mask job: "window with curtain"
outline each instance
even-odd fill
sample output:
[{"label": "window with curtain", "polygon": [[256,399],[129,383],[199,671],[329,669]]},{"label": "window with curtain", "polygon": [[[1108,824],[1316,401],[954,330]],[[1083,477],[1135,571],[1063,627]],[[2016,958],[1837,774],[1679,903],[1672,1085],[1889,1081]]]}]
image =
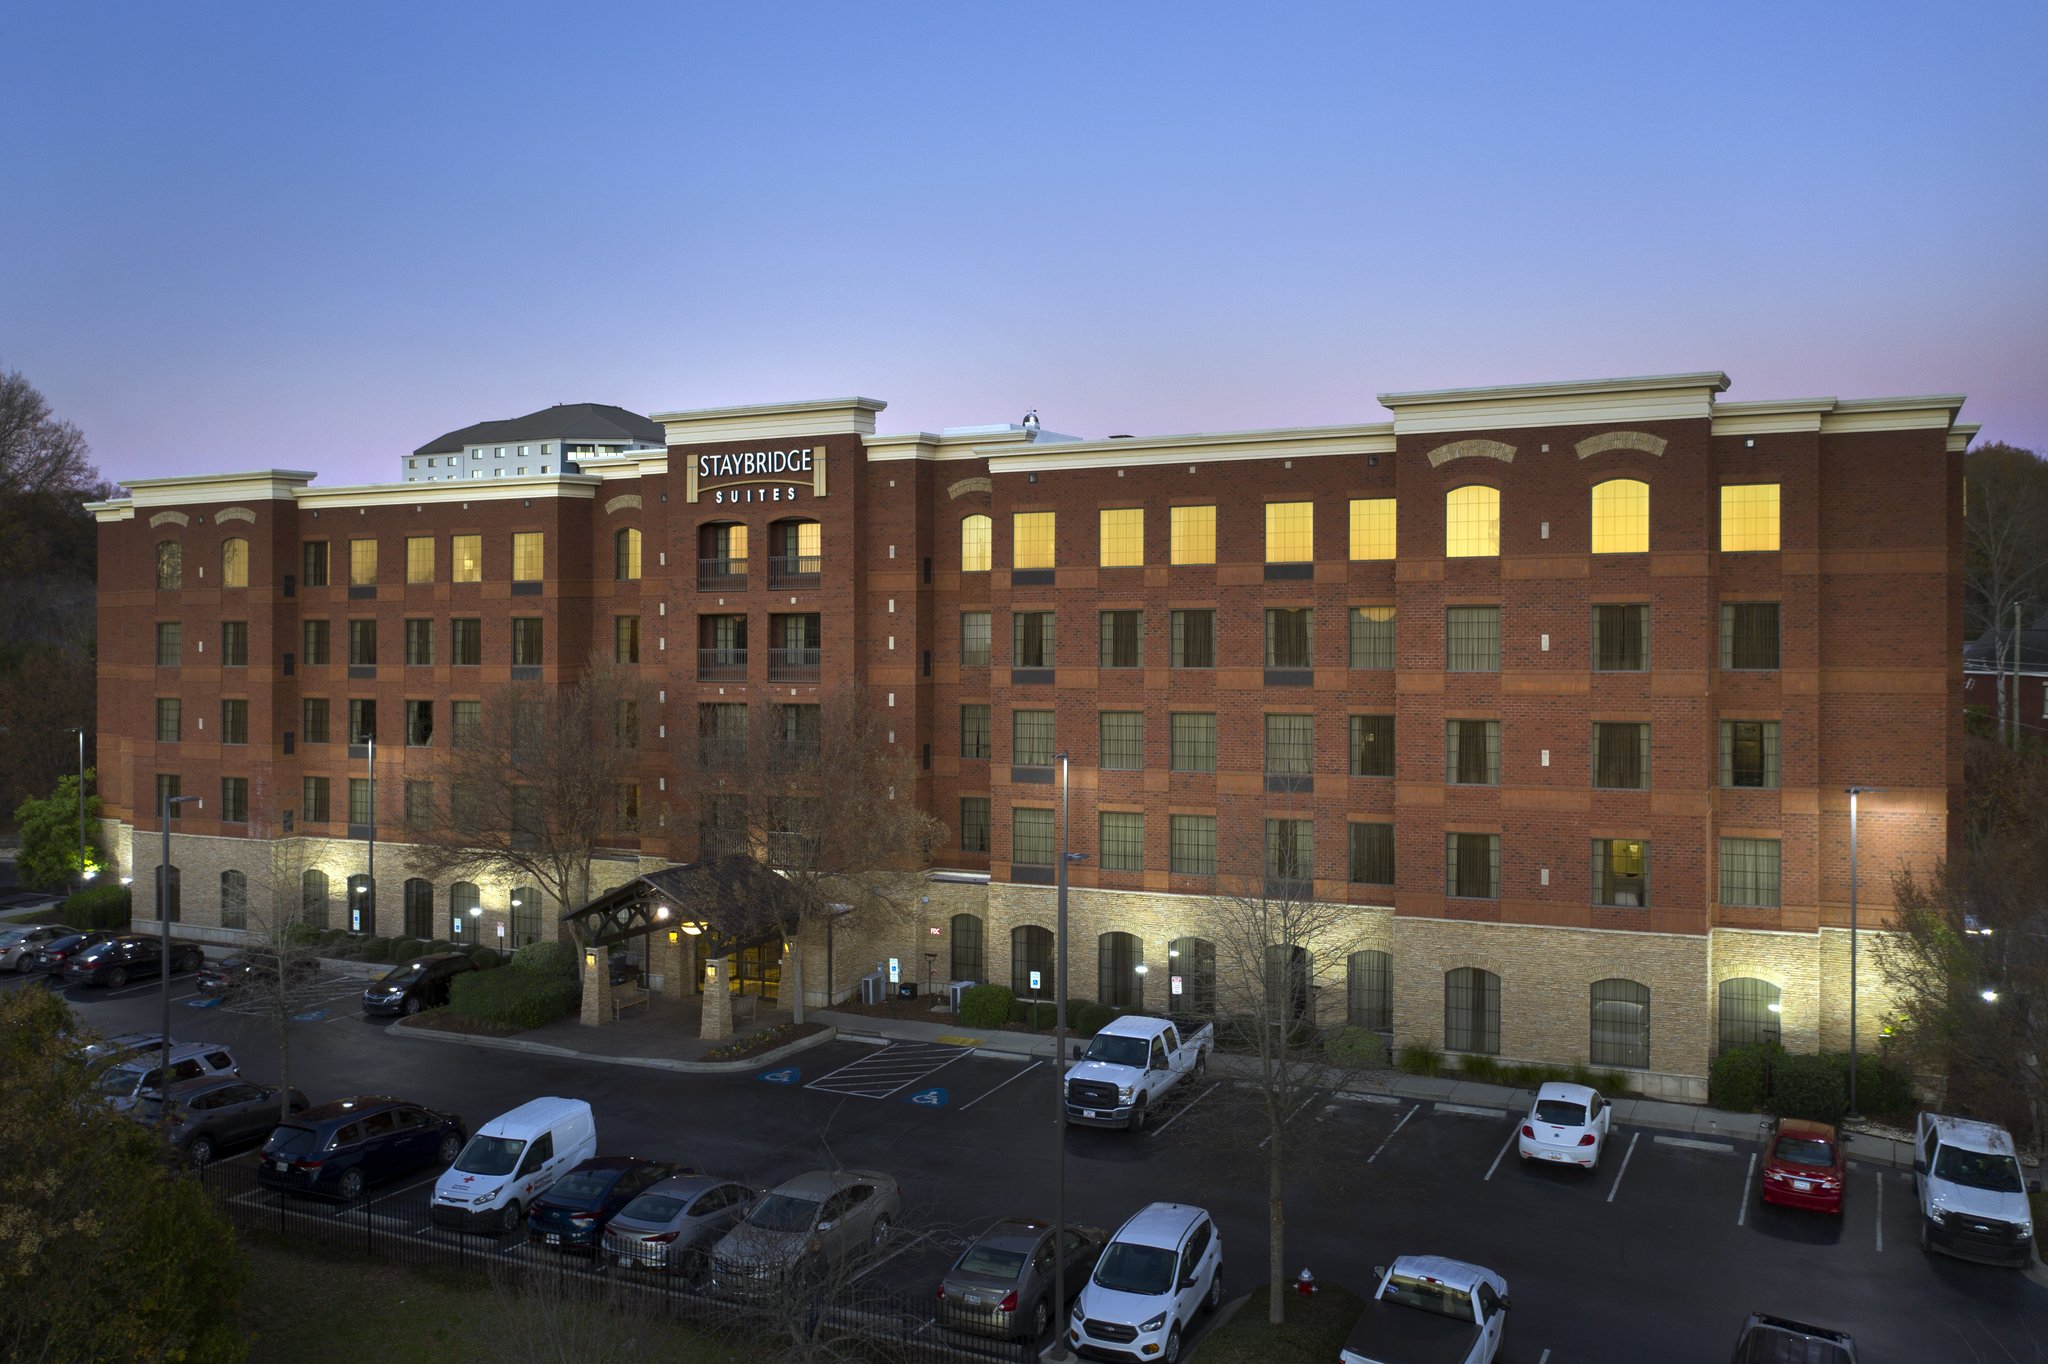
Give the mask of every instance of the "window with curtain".
[{"label": "window with curtain", "polygon": [[1052,766],[1056,750],[1055,712],[1048,710],[1015,710],[1013,714],[1013,749],[1011,763],[1021,766]]},{"label": "window with curtain", "polygon": [[224,699],[221,704],[221,720],[219,741],[223,744],[236,745],[246,745],[248,741],[248,701],[244,699]]},{"label": "window with curtain", "polygon": [[1500,980],[1494,973],[1479,968],[1461,967],[1447,972],[1445,978],[1445,1050],[1495,1056],[1499,1052],[1500,1006]]},{"label": "window with curtain", "polygon": [[1719,861],[1720,903],[1727,906],[1774,908],[1781,904],[1781,842],[1775,839],[1723,837],[1720,841]]},{"label": "window with curtain", "polygon": [[1649,669],[1650,655],[1649,605],[1645,604],[1602,605],[1592,607],[1592,650],[1594,671],[1643,671]]},{"label": "window with curtain", "polygon": [[1746,552],[1775,551],[1780,548],[1780,487],[1776,484],[1722,485],[1720,505],[1720,547],[1723,552]]},{"label": "window with curtain", "polygon": [[638,581],[642,575],[642,533],[638,528],[626,527],[616,532],[614,538],[614,565],[615,581]]},{"label": "window with curtain", "polygon": [[1450,671],[1499,671],[1501,666],[1500,635],[1500,608],[1496,606],[1454,606],[1446,608],[1446,668]]},{"label": "window with curtain", "polygon": [[1017,866],[1055,866],[1055,816],[1053,810],[1027,807],[1012,807],[1013,820],[1011,862]]},{"label": "window with curtain", "polygon": [[1349,772],[1351,776],[1374,777],[1392,777],[1394,773],[1394,716],[1390,714],[1354,715],[1349,717]]},{"label": "window with curtain", "polygon": [[614,617],[614,662],[625,664],[637,664],[640,660],[640,618],[636,616]]},{"label": "window with curtain", "polygon": [[1098,850],[1102,869],[1112,871],[1141,872],[1144,868],[1144,816],[1140,812],[1122,811],[1102,811],[1099,815],[1099,839]]},{"label": "window with curtain", "polygon": [[302,662],[308,666],[325,666],[331,661],[331,624],[327,619],[307,619],[302,622]]},{"label": "window with curtain", "polygon": [[1098,1002],[1111,1008],[1138,1010],[1143,1008],[1143,975],[1139,969],[1144,964],[1143,941],[1135,935],[1114,931],[1098,935]]},{"label": "window with curtain", "polygon": [[[475,884],[467,882],[457,882],[450,886],[449,899],[449,909],[451,924],[451,937],[460,942],[466,933],[476,933],[476,929],[462,926],[469,923],[481,927],[480,915],[471,911],[480,911],[481,901],[479,889]],[[473,945],[482,940],[479,932]]]},{"label": "window with curtain", "polygon": [[[1013,929],[1011,935],[1012,992],[1018,997],[1048,999],[1056,996],[1056,983],[1054,977],[1054,935],[1051,930],[1037,925],[1022,925]],[[1039,977],[1035,988],[1032,979],[1034,973]]]},{"label": "window with curtain", "polygon": [[239,870],[229,869],[220,874],[220,925],[223,929],[236,930],[247,930],[247,883],[245,874]]},{"label": "window with curtain", "polygon": [[1721,604],[1721,669],[1726,670],[1774,670],[1780,667],[1780,604],[1776,602],[1740,602]]},{"label": "window with curtain", "polygon": [[432,619],[412,618],[404,621],[405,661],[408,666],[428,666],[434,662],[433,639],[433,623]]},{"label": "window with curtain", "polygon": [[182,622],[158,622],[156,626],[156,665],[160,667],[174,667],[179,665],[181,659],[182,631]]},{"label": "window with curtain", "polygon": [[222,587],[228,589],[244,588],[248,587],[249,558],[248,543],[245,539],[232,537],[222,542]]},{"label": "window with curtain", "polygon": [[1099,612],[1100,667],[1111,669],[1130,669],[1142,666],[1143,612],[1136,610],[1112,610]]},{"label": "window with curtain", "polygon": [[1313,770],[1314,746],[1314,716],[1302,714],[1268,714],[1264,716],[1265,734],[1264,771],[1269,775],[1310,775]]},{"label": "window with curtain", "polygon": [[221,667],[247,667],[249,654],[249,631],[247,621],[223,621],[221,640]]},{"label": "window with curtain", "polygon": [[433,782],[425,780],[407,780],[404,789],[405,817],[407,829],[424,830],[433,828],[437,822],[437,812]]},{"label": "window with curtain", "polygon": [[1781,1035],[1782,991],[1778,985],[1758,978],[1732,978],[1721,982],[1717,990],[1718,1019],[1717,1024],[1718,1053],[1724,1053],[1732,1048],[1778,1043]]},{"label": "window with curtain", "polygon": [[451,663],[456,666],[474,667],[481,665],[481,620],[477,618],[456,618],[451,620]]},{"label": "window with curtain", "polygon": [[1186,609],[1170,611],[1171,666],[1175,668],[1213,668],[1215,664],[1215,613],[1213,609]]},{"label": "window with curtain", "polygon": [[1446,895],[1457,898],[1497,899],[1499,894],[1500,836],[1496,834],[1454,832],[1446,835]]},{"label": "window with curtain", "polygon": [[1055,612],[1048,611],[1018,611],[1013,614],[1013,666],[1024,668],[1050,668],[1055,666],[1054,632]]},{"label": "window with curtain", "polygon": [[949,919],[950,980],[980,982],[985,980],[984,954],[984,924],[980,916],[970,913],[959,913]]},{"label": "window with curtain", "polygon": [[304,776],[302,780],[302,817],[305,823],[326,823],[330,817],[330,779],[324,776]]},{"label": "window with curtain", "polygon": [[1494,557],[1500,554],[1500,494],[1498,489],[1481,485],[1470,485],[1449,490],[1445,499],[1446,557]]},{"label": "window with curtain", "polygon": [[1314,876],[1314,840],[1312,819],[1268,818],[1265,823],[1266,841],[1265,870],[1269,893],[1302,894]]},{"label": "window with curtain", "polygon": [[1179,566],[1210,565],[1215,564],[1215,506],[1211,505],[1173,506],[1170,513],[1170,563]]},{"label": "window with curtain", "polygon": [[1172,998],[1169,1012],[1204,1017],[1215,1015],[1217,994],[1216,950],[1214,943],[1198,938],[1182,938],[1171,941],[1168,948],[1169,993]]},{"label": "window with curtain", "polygon": [[1393,996],[1390,953],[1376,950],[1362,950],[1347,957],[1347,1021],[1349,1025],[1384,1033],[1392,1031],[1392,1008]]},{"label": "window with curtain", "polygon": [[974,514],[963,518],[960,523],[960,564],[962,572],[988,572],[992,564],[992,521],[988,515]]},{"label": "window with curtain", "polygon": [[225,823],[246,823],[248,819],[248,780],[242,777],[222,777],[221,785],[220,820]]},{"label": "window with curtain", "polygon": [[1313,666],[1313,610],[1309,608],[1268,608],[1265,612],[1265,666],[1272,668],[1308,668]]},{"label": "window with curtain", "polygon": [[1591,841],[1593,903],[1602,906],[1645,907],[1649,905],[1650,843],[1639,839],[1602,838]]},{"label": "window with curtain", "polygon": [[1594,982],[1590,989],[1589,1064],[1647,1070],[1650,1063],[1650,988],[1632,980],[1612,978]]},{"label": "window with curtain", "polygon": [[1395,606],[1352,606],[1349,611],[1349,664],[1352,669],[1392,669],[1395,665]]},{"label": "window with curtain", "polygon": [[1600,789],[1646,789],[1650,783],[1650,725],[1643,723],[1619,722],[1598,722],[1593,725],[1592,738],[1593,786]]},{"label": "window with curtain", "polygon": [[1182,875],[1214,875],[1216,867],[1216,818],[1212,815],[1195,815],[1175,814],[1170,816],[1170,872]]},{"label": "window with curtain", "polygon": [[512,618],[511,623],[511,661],[514,666],[539,666],[543,660],[543,618],[528,618]]},{"label": "window with curtain", "polygon": [[1454,719],[1446,721],[1446,782],[1454,784],[1498,785],[1500,770],[1500,729],[1498,721],[1475,719]]},{"label": "window with curtain", "polygon": [[986,611],[967,611],[960,614],[960,662],[962,666],[985,667],[990,665],[992,640],[991,612]]},{"label": "window with curtain", "polygon": [[309,869],[301,874],[301,919],[309,928],[324,929],[329,926],[331,891],[329,878],[323,870]]},{"label": "window with curtain", "polygon": [[1050,511],[1013,513],[1013,569],[1052,569],[1055,565],[1055,513]]},{"label": "window with curtain", "polygon": [[960,798],[960,847],[963,852],[986,853],[990,851],[991,802],[989,797],[970,797]]},{"label": "window with curtain", "polygon": [[1600,554],[1648,552],[1650,530],[1650,490],[1647,482],[1625,478],[1602,481],[1591,489],[1591,553]]},{"label": "window with curtain", "polygon": [[350,666],[373,666],[377,664],[377,622],[373,619],[352,619],[347,622],[348,630],[349,662]]},{"label": "window with curtain", "polygon": [[1100,567],[1138,566],[1144,564],[1144,512],[1142,508],[1103,509],[1099,513]]},{"label": "window with curtain", "polygon": [[988,759],[991,755],[991,707],[985,703],[971,703],[960,706],[961,728],[961,758],[966,759]]},{"label": "window with curtain", "polygon": [[378,542],[373,538],[359,538],[349,540],[350,562],[350,586],[375,586],[378,565]]},{"label": "window with curtain", "polygon": [[1720,721],[1722,786],[1727,787],[1776,788],[1780,787],[1780,723],[1776,721],[1754,720]]},{"label": "window with curtain", "polygon": [[324,540],[302,541],[302,585],[308,587],[324,587],[330,584],[330,551],[329,542]]},{"label": "window with curtain", "polygon": [[1171,713],[1170,718],[1170,769],[1182,772],[1214,772],[1216,768],[1216,716],[1212,713]]},{"label": "window with curtain", "polygon": [[180,590],[182,586],[182,545],[176,541],[162,541],[157,544],[156,565],[156,584],[158,590]]},{"label": "window with curtain", "polygon": [[1392,823],[1378,822],[1353,822],[1348,827],[1348,879],[1352,884],[1386,886],[1394,885],[1394,832]]},{"label": "window with curtain", "polygon": [[517,532],[512,535],[513,582],[539,581],[544,575],[544,532]]},{"label": "window with curtain", "polygon": [[1350,559],[1354,561],[1389,560],[1395,558],[1396,499],[1392,498],[1352,499],[1349,504]]},{"label": "window with curtain", "polygon": [[157,698],[155,703],[156,715],[156,738],[159,743],[179,742],[181,737],[181,698]]},{"label": "window with curtain", "polygon": [[406,879],[403,888],[403,919],[405,936],[426,942],[434,940],[433,921],[434,894],[431,882],[416,877]]},{"label": "window with curtain", "polygon": [[434,582],[436,549],[434,536],[410,536],[406,538],[407,583],[412,584],[429,584]]},{"label": "window with curtain", "polygon": [[1144,752],[1143,712],[1106,711],[1099,714],[1099,767],[1105,770],[1135,771],[1142,769]]},{"label": "window with curtain", "polygon": [[1310,502],[1280,502],[1265,504],[1265,562],[1270,563],[1303,563],[1313,561],[1313,518],[1314,504]]}]

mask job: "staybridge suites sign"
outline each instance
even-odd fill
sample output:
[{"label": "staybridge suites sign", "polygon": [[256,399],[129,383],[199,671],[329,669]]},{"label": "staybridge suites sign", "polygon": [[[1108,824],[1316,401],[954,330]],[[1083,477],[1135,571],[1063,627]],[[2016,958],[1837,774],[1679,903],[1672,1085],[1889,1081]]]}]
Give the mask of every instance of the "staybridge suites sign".
[{"label": "staybridge suites sign", "polygon": [[824,497],[826,490],[826,451],[813,447],[698,455],[687,467],[686,499],[694,504],[706,496],[716,505],[795,501],[807,487],[813,497]]}]

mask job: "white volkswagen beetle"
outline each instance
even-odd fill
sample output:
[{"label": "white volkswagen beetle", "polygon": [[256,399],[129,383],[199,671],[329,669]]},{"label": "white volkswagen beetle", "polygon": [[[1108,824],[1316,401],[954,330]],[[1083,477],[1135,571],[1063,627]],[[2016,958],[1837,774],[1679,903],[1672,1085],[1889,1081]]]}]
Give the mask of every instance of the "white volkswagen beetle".
[{"label": "white volkswagen beetle", "polygon": [[1525,1159],[1580,1166],[1590,1171],[1597,1168],[1611,1124],[1611,1105],[1592,1087],[1565,1083],[1547,1083],[1540,1087],[1531,1110],[1523,1121],[1518,1134],[1518,1154]]}]

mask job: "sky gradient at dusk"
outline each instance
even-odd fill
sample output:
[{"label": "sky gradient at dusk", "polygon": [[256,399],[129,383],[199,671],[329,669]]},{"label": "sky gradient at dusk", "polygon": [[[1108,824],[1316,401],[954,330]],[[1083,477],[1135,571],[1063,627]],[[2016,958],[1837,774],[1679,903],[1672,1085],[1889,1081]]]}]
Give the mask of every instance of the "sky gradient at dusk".
[{"label": "sky gradient at dusk", "polygon": [[1035,406],[1048,428],[1086,436],[1386,420],[1378,391],[1709,369],[1731,374],[1729,400],[1963,392],[1984,436],[2048,449],[2048,6],[1957,6],[777,5],[19,5],[0,44],[7,211],[0,213],[0,368],[20,370],[85,432],[110,479],[274,466],[317,470],[324,486],[395,479],[400,456],[443,431],[564,401],[601,401],[647,411],[859,393],[887,400],[883,431],[1016,419]]}]

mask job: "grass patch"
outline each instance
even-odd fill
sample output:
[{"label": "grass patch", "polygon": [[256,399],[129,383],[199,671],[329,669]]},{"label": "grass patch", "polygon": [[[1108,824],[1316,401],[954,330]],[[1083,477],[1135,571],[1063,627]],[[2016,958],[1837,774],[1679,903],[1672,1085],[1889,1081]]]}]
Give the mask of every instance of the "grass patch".
[{"label": "grass patch", "polygon": [[1274,1328],[1267,1320],[1268,1286],[1261,1283],[1230,1319],[1201,1342],[1198,1355],[1207,1364],[1322,1364],[1337,1357],[1363,1309],[1363,1299],[1346,1289],[1325,1285],[1314,1296],[1302,1297],[1289,1292],[1283,1325]]}]

